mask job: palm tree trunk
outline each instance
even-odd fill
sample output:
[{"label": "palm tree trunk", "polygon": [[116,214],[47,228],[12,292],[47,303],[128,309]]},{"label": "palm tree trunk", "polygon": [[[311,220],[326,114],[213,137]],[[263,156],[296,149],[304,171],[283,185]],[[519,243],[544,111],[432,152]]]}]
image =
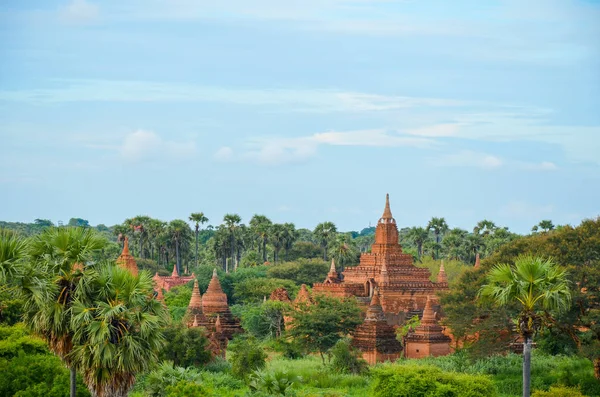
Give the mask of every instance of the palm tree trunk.
[{"label": "palm tree trunk", "polygon": [[181,276],[180,259],[179,246],[179,242],[177,238],[175,241],[176,255],[176,264],[178,272]]},{"label": "palm tree trunk", "polygon": [[523,397],[530,397],[531,375],[531,356],[532,340],[531,336],[525,336],[523,344]]},{"label": "palm tree trunk", "polygon": [[74,366],[73,366],[69,368],[70,370],[70,397],[76,397],[76,377],[77,375],[76,370]]},{"label": "palm tree trunk", "polygon": [[235,260],[235,251],[234,236],[232,231],[230,239],[231,245],[231,261],[234,262]]},{"label": "palm tree trunk", "polygon": [[263,263],[266,262],[267,262],[266,250],[266,246],[267,242],[266,236],[263,237],[262,247],[263,259]]},{"label": "palm tree trunk", "polygon": [[199,231],[198,226],[196,226],[195,235],[195,264],[197,268],[198,266],[198,243]]},{"label": "palm tree trunk", "polygon": [[594,367],[595,377],[598,379],[600,379],[600,357],[597,357],[594,362]]}]

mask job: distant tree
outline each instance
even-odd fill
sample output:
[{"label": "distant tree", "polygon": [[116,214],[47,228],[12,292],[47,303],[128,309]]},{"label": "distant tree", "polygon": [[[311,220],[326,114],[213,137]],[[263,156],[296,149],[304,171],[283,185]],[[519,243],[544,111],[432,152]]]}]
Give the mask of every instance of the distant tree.
[{"label": "distant tree", "polygon": [[417,247],[418,256],[419,262],[423,254],[423,244],[428,240],[429,236],[429,232],[425,228],[419,227],[411,227],[406,237]]},{"label": "distant tree", "polygon": [[292,247],[297,240],[299,236],[299,232],[295,229],[295,225],[292,223],[284,223],[283,225],[285,230],[283,239],[284,241],[285,257],[285,261],[288,261],[289,257],[289,252]]},{"label": "distant tree", "polygon": [[191,230],[189,226],[185,221],[181,220],[173,220],[168,224],[167,231],[170,240],[175,244],[176,261],[176,265],[179,273],[181,274],[181,253],[182,243],[191,237]]},{"label": "distant tree", "polygon": [[159,357],[160,361],[172,361],[176,366],[187,367],[204,365],[210,361],[212,357],[211,352],[207,349],[208,345],[208,340],[202,328],[198,327],[189,328],[180,323],[175,325],[171,325],[163,329],[163,332],[166,342],[165,346],[160,350]]},{"label": "distant tree", "polygon": [[340,339],[344,337],[358,326],[362,321],[359,307],[355,299],[345,299],[341,300],[336,298],[323,295],[315,295],[315,304],[309,305],[301,305],[292,313],[293,319],[289,333],[302,347],[308,351],[314,351],[319,353],[325,365],[324,353],[333,347]]},{"label": "distant tree", "polygon": [[35,219],[34,222],[35,225],[44,228],[49,227],[53,227],[54,225],[52,221],[47,219]]},{"label": "distant tree", "polygon": [[543,232],[547,232],[553,230],[555,227],[552,221],[550,220],[542,220],[538,225],[540,229],[542,229]]},{"label": "distant tree", "polygon": [[434,216],[428,223],[427,229],[433,231],[435,238],[436,245],[435,250],[435,259],[439,259],[439,249],[440,245],[441,237],[444,234],[448,231],[448,225],[443,217],[438,218]]},{"label": "distant tree", "polygon": [[69,223],[68,221],[68,226],[81,227],[88,227],[90,226],[88,221],[84,219],[80,218],[70,218]]},{"label": "distant tree", "polygon": [[567,310],[571,301],[571,294],[566,272],[558,267],[552,260],[529,256],[522,256],[517,258],[513,267],[508,264],[500,264],[493,268],[487,276],[487,284],[482,287],[481,292],[482,296],[493,300],[497,305],[502,306],[518,303],[521,309],[517,322],[517,328],[523,338],[523,397],[530,397],[531,371],[531,348],[533,336],[543,325],[542,319],[550,312],[561,312]]},{"label": "distant tree", "polygon": [[337,233],[337,228],[333,222],[324,222],[317,225],[313,233],[318,240],[323,250],[323,259],[327,262],[327,254],[328,246],[332,237]]},{"label": "distant tree", "polygon": [[269,234],[272,223],[267,217],[263,215],[255,214],[252,218],[249,223],[250,229],[259,239],[259,252],[262,253],[263,263],[267,261],[267,253],[266,249],[267,243],[269,239]]},{"label": "distant tree", "polygon": [[266,366],[267,355],[254,337],[238,336],[230,343],[228,349],[231,353],[232,374],[240,378],[245,378],[254,371],[260,370]]},{"label": "distant tree", "polygon": [[[237,214],[229,214],[229,213],[224,216],[223,221],[225,226],[229,233],[231,254],[230,257],[233,264],[236,258],[236,232],[240,225],[241,221],[241,217]],[[225,271],[229,273],[229,269],[226,265]],[[235,264],[233,268],[237,268],[237,264]]]},{"label": "distant tree", "polygon": [[335,259],[336,263],[341,267],[341,271],[343,271],[345,266],[356,262],[358,256],[358,252],[351,237],[347,234],[338,234],[331,240],[331,247],[330,251],[331,257]]},{"label": "distant tree", "polygon": [[195,223],[195,265],[197,268],[198,264],[198,251],[199,237],[200,225],[206,223],[209,219],[205,216],[203,212],[198,212],[200,213],[192,213],[189,217],[190,221]]},{"label": "distant tree", "polygon": [[478,222],[476,226],[474,227],[473,232],[475,234],[479,234],[485,237],[489,235],[494,232],[494,231],[497,227],[494,222],[485,219],[479,222]]}]

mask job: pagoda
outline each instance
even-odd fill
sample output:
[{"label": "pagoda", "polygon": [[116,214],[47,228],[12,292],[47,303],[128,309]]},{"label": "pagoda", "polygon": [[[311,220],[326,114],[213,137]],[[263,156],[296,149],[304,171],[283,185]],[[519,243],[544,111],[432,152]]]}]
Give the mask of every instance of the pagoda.
[{"label": "pagoda", "polygon": [[155,285],[155,290],[162,287],[165,291],[169,291],[172,288],[177,286],[184,285],[191,281],[195,280],[195,276],[192,272],[192,276],[180,276],[177,270],[177,264],[175,264],[173,268],[172,274],[169,276],[159,276],[157,271],[153,278]]},{"label": "pagoda", "polygon": [[131,272],[135,276],[137,276],[139,272],[135,258],[130,254],[128,241],[128,237],[125,235],[123,248],[122,252],[118,258],[117,257],[116,263],[119,267],[123,268]]},{"label": "pagoda", "polygon": [[432,299],[428,296],[420,325],[415,329],[410,331],[405,337],[405,354],[407,358],[420,358],[432,356],[441,356],[450,354],[450,344],[451,338],[443,333],[444,329],[438,323],[436,319],[436,315],[433,309],[433,304]]},{"label": "pagoda", "polygon": [[194,280],[194,284],[191,297],[184,319],[188,326],[192,326],[193,327],[202,325],[206,326],[207,322],[202,309],[202,299],[197,280]]},{"label": "pagoda", "polygon": [[399,243],[398,227],[390,209],[389,195],[386,195],[386,201],[383,213],[377,224],[375,234],[375,240],[370,252],[361,253],[359,266],[348,267],[342,272],[342,276],[339,282],[333,277],[336,269],[332,269],[323,283],[315,283],[312,290],[316,293],[323,293],[334,296],[342,297],[355,296],[364,306],[368,306],[377,287],[379,290],[381,307],[389,325],[398,325],[404,322],[409,312],[416,310],[420,312],[424,309],[428,296],[448,289],[447,279],[439,278],[436,283],[430,280],[431,272],[426,268],[414,267],[412,255],[404,253]]},{"label": "pagoda", "polygon": [[394,361],[401,356],[402,348],[401,344],[396,338],[395,329],[387,323],[380,301],[379,291],[377,289],[374,293],[367,311],[364,322],[355,330],[352,345],[359,349],[363,353],[363,357],[368,363],[372,365],[378,362],[390,361]]},{"label": "pagoda", "polygon": [[240,324],[232,315],[228,306],[227,297],[223,291],[218,278],[217,272],[215,267],[206,292],[203,296],[201,301],[202,311],[207,320],[209,329],[215,325],[217,318],[219,321],[219,326],[221,329],[223,334],[226,338],[231,339],[233,335],[241,331]]}]

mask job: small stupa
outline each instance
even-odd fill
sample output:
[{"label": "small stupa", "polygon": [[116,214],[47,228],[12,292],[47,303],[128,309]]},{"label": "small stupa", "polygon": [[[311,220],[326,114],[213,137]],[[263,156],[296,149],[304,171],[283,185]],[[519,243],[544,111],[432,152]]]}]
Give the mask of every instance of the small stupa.
[{"label": "small stupa", "polygon": [[448,282],[447,274],[446,274],[444,265],[444,261],[442,258],[440,268],[437,277],[437,282],[438,284],[445,283],[447,284]]},{"label": "small stupa", "polygon": [[124,244],[122,252],[115,262],[120,267],[130,271],[134,276],[137,276],[139,272],[135,258],[130,254],[129,247],[128,238],[126,235],[124,239]]},{"label": "small stupa", "polygon": [[232,338],[234,334],[241,331],[239,322],[233,317],[228,306],[226,294],[223,291],[215,268],[213,271],[213,275],[206,291],[202,298],[202,310],[208,321],[213,323],[214,325],[217,318],[219,318],[220,326],[222,328],[222,332],[228,339]]},{"label": "small stupa", "polygon": [[432,299],[428,296],[422,318],[419,326],[414,330],[405,336],[405,353],[407,358],[420,358],[432,356],[441,356],[450,354],[450,343],[451,339],[443,333],[443,329],[437,322],[435,313],[433,310],[433,304]]}]

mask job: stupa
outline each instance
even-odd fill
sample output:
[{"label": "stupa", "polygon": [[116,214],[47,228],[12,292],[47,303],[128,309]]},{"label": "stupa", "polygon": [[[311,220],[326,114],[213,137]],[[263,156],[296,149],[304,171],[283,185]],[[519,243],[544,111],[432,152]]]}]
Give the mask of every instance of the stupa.
[{"label": "stupa", "polygon": [[184,319],[188,326],[206,326],[207,324],[206,318],[203,313],[202,306],[202,299],[197,280],[195,280],[190,301]]},{"label": "stupa", "polygon": [[390,325],[400,325],[406,320],[406,313],[416,310],[421,311],[425,306],[428,296],[448,289],[448,283],[442,279],[435,283],[430,280],[430,271],[426,268],[414,267],[412,255],[404,253],[399,243],[399,237],[397,225],[390,208],[389,195],[386,195],[386,201],[383,213],[377,224],[375,234],[375,240],[370,252],[362,253],[359,265],[355,267],[348,267],[342,272],[343,276],[341,282],[333,282],[329,274],[323,283],[314,283],[313,288],[313,293],[323,293],[339,297],[354,296],[365,306],[369,305],[376,287],[380,292],[380,301],[385,317]]},{"label": "stupa", "polygon": [[432,299],[428,297],[421,321],[419,326],[405,336],[405,354],[407,358],[420,358],[432,356],[442,356],[450,353],[450,343],[451,339],[443,333],[444,329],[438,323],[434,312]]},{"label": "stupa", "polygon": [[120,267],[130,271],[133,275],[137,276],[139,272],[135,258],[130,254],[128,240],[127,235],[124,239],[124,244],[122,252],[115,262]]},{"label": "stupa", "polygon": [[371,302],[368,308],[364,322],[355,330],[352,345],[359,349],[363,354],[363,358],[370,364],[387,361],[394,361],[401,356],[402,347],[396,336],[394,328],[387,323],[380,301],[379,291],[375,290]]},{"label": "stupa", "polygon": [[223,291],[218,278],[216,267],[213,271],[213,275],[206,292],[202,297],[202,309],[204,316],[206,316],[209,326],[215,324],[217,317],[219,318],[219,325],[222,329],[222,334],[230,340],[236,332],[237,333],[241,331],[239,322],[232,315],[228,306],[226,294]]}]

